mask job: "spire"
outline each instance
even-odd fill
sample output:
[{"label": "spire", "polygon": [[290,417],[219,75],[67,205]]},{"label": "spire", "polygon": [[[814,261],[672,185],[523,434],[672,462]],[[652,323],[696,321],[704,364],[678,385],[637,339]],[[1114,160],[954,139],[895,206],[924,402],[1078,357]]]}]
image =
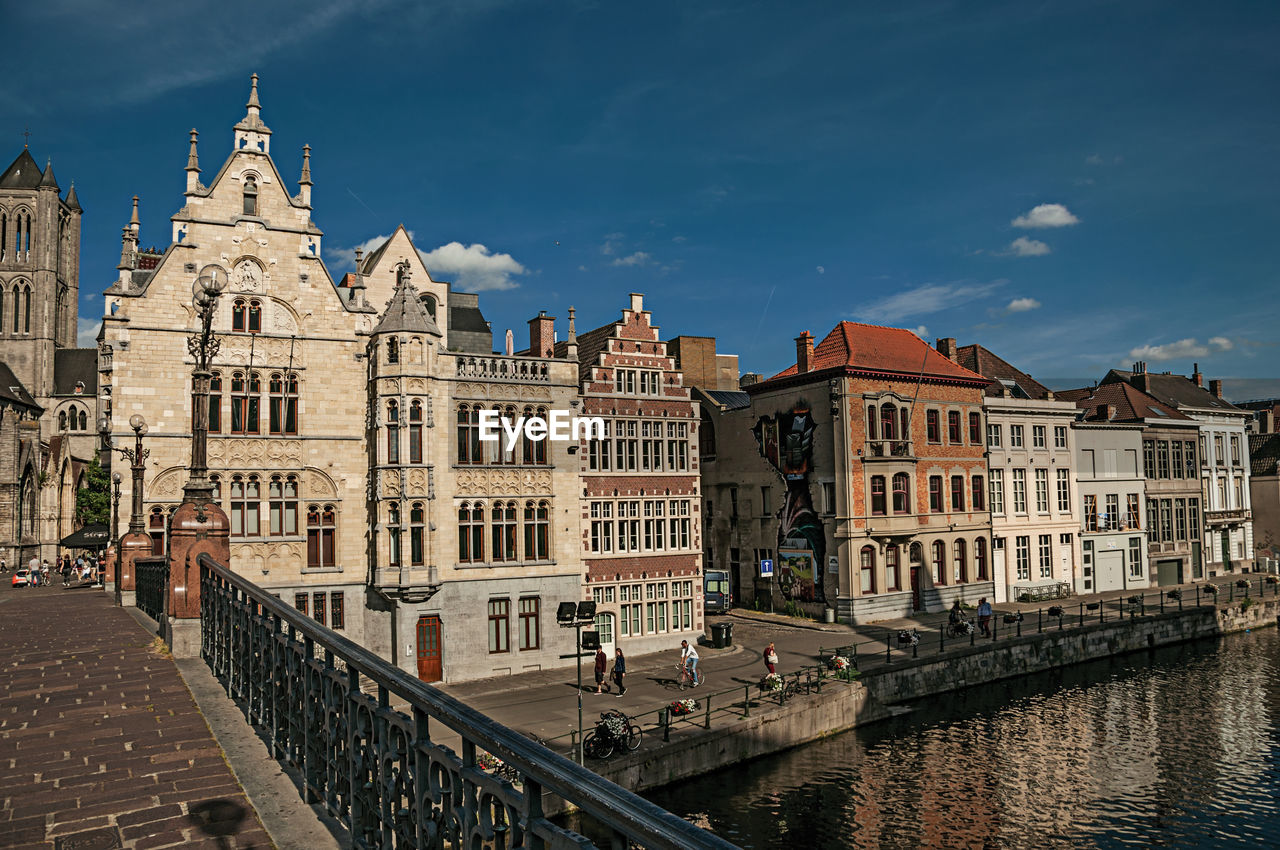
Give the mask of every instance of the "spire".
[{"label": "spire", "polygon": [[46,168],[43,173],[40,188],[51,188],[56,190],[59,188],[53,173],[51,165],[51,160],[47,160]]},{"label": "spire", "polygon": [[120,262],[117,268],[119,272],[119,285],[121,289],[127,289],[132,282],[132,272],[135,260],[137,240],[131,227],[125,226],[122,230],[122,249]]},{"label": "spire", "polygon": [[140,229],[140,223],[138,209],[139,198],[135,194],[132,199],[132,210],[129,227],[136,239]]},{"label": "spire", "polygon": [[396,268],[396,288],[393,295],[373,332],[373,334],[406,332],[411,333],[425,333],[438,337],[443,336],[437,325],[417,296],[417,292],[410,281],[411,271],[407,261],[401,261]]},{"label": "spire", "polygon": [[257,87],[259,77],[256,72],[251,75],[251,92],[246,107],[250,110],[250,114],[255,114],[255,110],[259,110],[261,106],[259,101]]},{"label": "spire", "polygon": [[570,306],[568,312],[568,332],[566,342],[566,358],[575,362],[578,358],[578,351],[575,322],[575,316],[576,312],[574,307]]},{"label": "spire", "polygon": [[311,149],[308,143],[303,145],[303,160],[301,176],[299,181],[300,185],[311,185],[312,183],[310,168],[310,153]]},{"label": "spire", "polygon": [[71,185],[66,201],[67,206],[74,212],[82,212],[82,209],[78,201],[74,181]]},{"label": "spire", "polygon": [[365,286],[361,267],[362,263],[363,250],[358,247],[354,249],[355,257],[355,271],[350,289],[352,290],[349,297],[350,303],[357,307],[364,307]]},{"label": "spire", "polygon": [[198,133],[196,129],[192,128],[189,132],[189,142],[190,146],[188,160],[186,167],[186,171],[194,171],[198,173],[200,170],[198,162],[198,156],[197,145]]}]

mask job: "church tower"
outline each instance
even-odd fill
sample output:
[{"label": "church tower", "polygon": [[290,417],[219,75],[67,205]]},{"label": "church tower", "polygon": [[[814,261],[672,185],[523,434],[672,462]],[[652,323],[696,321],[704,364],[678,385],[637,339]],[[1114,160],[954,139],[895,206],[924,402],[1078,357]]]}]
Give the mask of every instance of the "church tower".
[{"label": "church tower", "polygon": [[64,199],[50,163],[42,170],[26,147],[0,176],[0,361],[5,362],[30,393],[43,404],[54,394],[55,350],[75,348],[77,335],[80,222],[82,212],[73,186]]}]

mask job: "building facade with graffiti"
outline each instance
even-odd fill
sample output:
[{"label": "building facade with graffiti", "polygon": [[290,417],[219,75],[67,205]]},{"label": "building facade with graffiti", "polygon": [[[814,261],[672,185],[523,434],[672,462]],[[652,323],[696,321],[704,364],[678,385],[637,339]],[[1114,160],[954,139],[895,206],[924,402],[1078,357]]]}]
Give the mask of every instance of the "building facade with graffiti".
[{"label": "building facade with graffiti", "polygon": [[[745,386],[746,400],[712,410],[717,461],[704,466],[704,488],[713,509],[729,512],[730,534],[723,536],[732,551],[714,551],[709,557],[733,570],[743,604],[803,609],[811,613],[833,607],[842,621],[864,622],[949,606],[956,597],[972,603],[995,596],[991,556],[991,525],[987,494],[983,389],[990,381],[941,355],[913,333],[902,329],[842,322],[816,346],[808,331],[797,339],[797,364],[766,380]],[[759,561],[774,561],[774,577],[761,578]]]}]

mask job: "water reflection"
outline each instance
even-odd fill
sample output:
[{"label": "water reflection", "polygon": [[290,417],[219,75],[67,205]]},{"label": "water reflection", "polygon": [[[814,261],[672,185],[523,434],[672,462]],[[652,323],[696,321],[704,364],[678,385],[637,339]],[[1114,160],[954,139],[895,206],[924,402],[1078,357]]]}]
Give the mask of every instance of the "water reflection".
[{"label": "water reflection", "polygon": [[1121,845],[1195,847],[1280,846],[1280,723],[1275,712],[1280,706],[1280,633],[1269,630],[1088,665],[933,699],[905,717],[645,795],[655,802],[749,848],[876,847],[1109,847]]}]

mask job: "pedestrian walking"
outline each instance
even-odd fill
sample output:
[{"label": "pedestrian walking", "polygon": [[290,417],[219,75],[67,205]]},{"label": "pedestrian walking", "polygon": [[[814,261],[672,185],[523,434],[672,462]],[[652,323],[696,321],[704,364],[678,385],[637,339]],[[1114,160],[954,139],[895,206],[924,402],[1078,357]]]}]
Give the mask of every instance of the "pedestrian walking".
[{"label": "pedestrian walking", "polygon": [[618,688],[618,692],[616,696],[620,698],[626,693],[625,679],[626,669],[626,660],[623,652],[619,646],[615,651],[615,659],[613,669],[613,678]]},{"label": "pedestrian walking", "polygon": [[0,556],[0,572],[7,572],[7,564],[6,559],[2,556]]},{"label": "pedestrian walking", "polygon": [[776,665],[779,660],[776,651],[774,643],[770,641],[764,652],[764,662],[769,674],[776,674]]},{"label": "pedestrian walking", "polygon": [[985,597],[979,599],[978,612],[979,626],[984,636],[991,637],[990,624],[992,613],[992,607]]},{"label": "pedestrian walking", "polygon": [[604,684],[605,675],[607,667],[607,657],[602,647],[597,649],[594,668],[596,687],[596,694],[602,694],[608,686]]},{"label": "pedestrian walking", "polygon": [[62,583],[63,587],[69,587],[71,579],[72,571],[71,563],[69,557],[63,560],[60,571],[62,579]]}]

